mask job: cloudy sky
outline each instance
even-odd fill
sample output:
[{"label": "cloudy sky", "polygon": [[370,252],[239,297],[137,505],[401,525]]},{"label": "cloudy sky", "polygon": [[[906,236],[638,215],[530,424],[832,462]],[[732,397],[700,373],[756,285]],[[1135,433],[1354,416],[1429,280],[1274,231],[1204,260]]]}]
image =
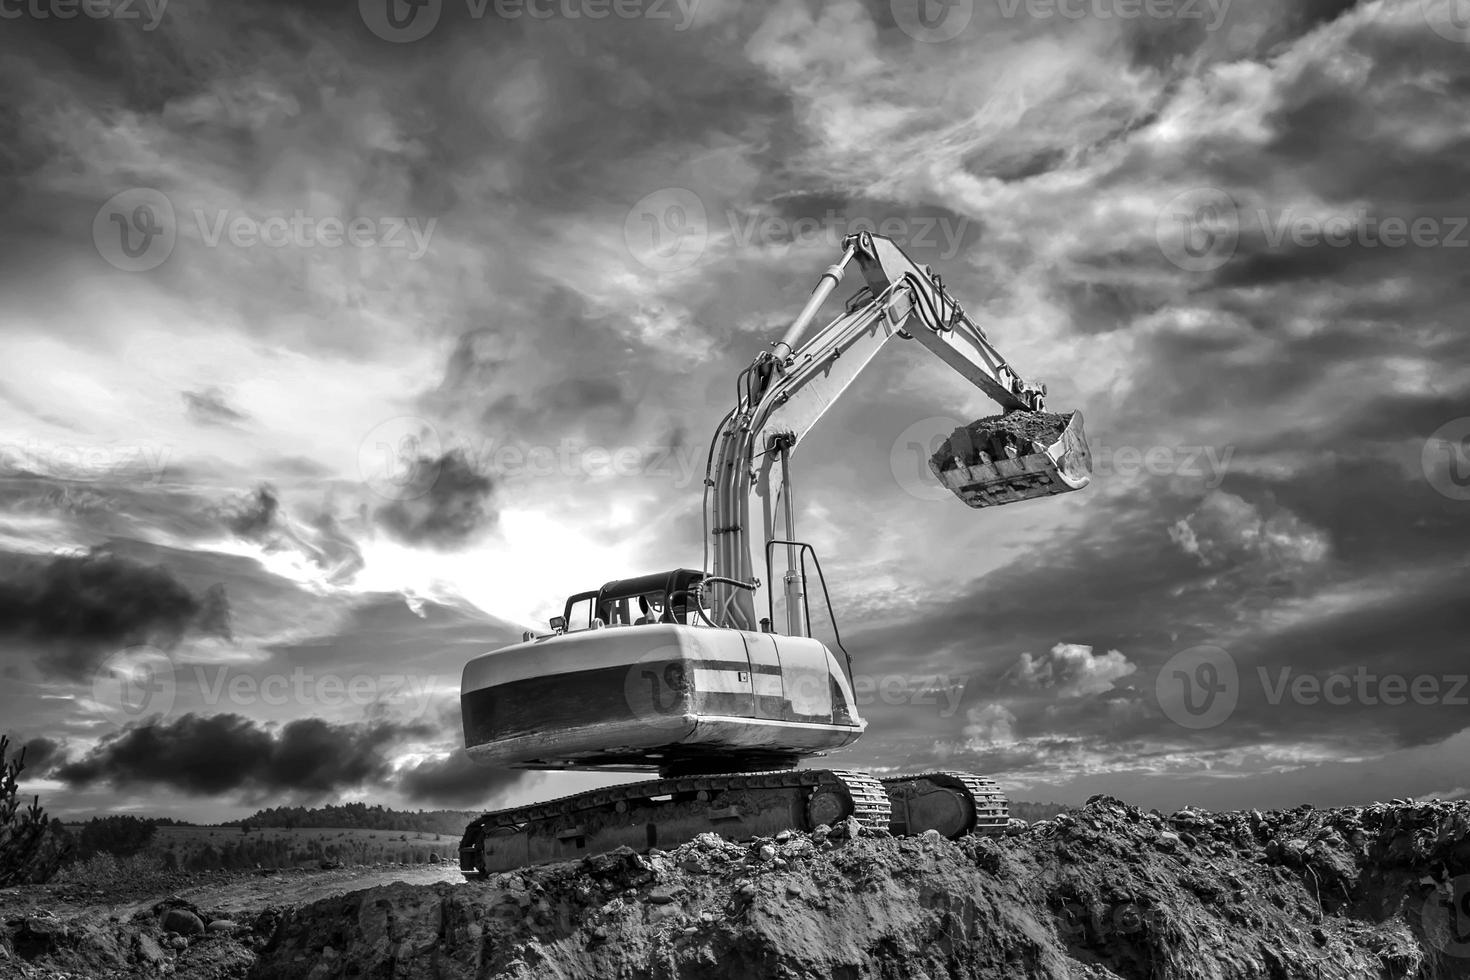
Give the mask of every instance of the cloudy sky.
[{"label": "cloudy sky", "polygon": [[[608,579],[700,562],[700,482],[708,440],[742,366],[792,318],[846,233],[876,226],[937,269],[1022,374],[1050,384],[1052,408],[1083,410],[1098,472],[1085,493],[976,512],[931,485],[923,459],[955,425],[993,411],[984,397],[913,343],[889,347],[799,451],[799,528],[822,555],[871,726],[841,765],[987,771],[1021,799],[1079,801],[1104,790],[1150,806],[1274,806],[1469,792],[1470,348],[1463,315],[1470,292],[1470,23],[1451,1],[979,0],[749,4],[725,0],[364,0],[360,3],[191,0],[32,0],[4,8],[0,43],[0,730],[29,745],[27,786],[63,815],[122,810],[217,820],[264,805],[358,798],[411,807],[503,805],[585,788],[588,779],[483,771],[457,753],[460,667]],[[120,664],[153,678],[140,697],[122,696]]]}]

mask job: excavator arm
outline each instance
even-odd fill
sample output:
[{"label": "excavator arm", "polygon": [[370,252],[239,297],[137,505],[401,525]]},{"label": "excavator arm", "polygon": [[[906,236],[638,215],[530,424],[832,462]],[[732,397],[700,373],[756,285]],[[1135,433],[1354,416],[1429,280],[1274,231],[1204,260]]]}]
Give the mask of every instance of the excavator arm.
[{"label": "excavator arm", "polygon": [[[842,259],[824,273],[807,304],[772,351],[762,352],[740,376],[738,403],[717,429],[707,479],[707,547],[714,553],[706,590],[715,625],[750,630],[774,628],[759,619],[770,584],[759,580],[766,562],[756,563],[752,544],[795,539],[790,458],[795,447],[894,335],[916,340],[999,403],[1004,411],[1042,412],[1046,388],[1026,382],[1008,363],[930,269],[917,266],[891,239],[865,232],[844,239]],[[1059,472],[1052,458],[1010,461],[1013,473],[985,472],[975,480],[1005,485],[1005,493],[959,494],[974,506],[1007,502],[1082,488],[1087,482],[1085,475]],[[817,312],[840,283],[847,267],[855,262],[865,284],[840,316],[807,337]],[[795,546],[789,546],[785,586],[788,634],[806,635],[804,584]],[[1082,440],[1079,421],[1073,443]]]}]

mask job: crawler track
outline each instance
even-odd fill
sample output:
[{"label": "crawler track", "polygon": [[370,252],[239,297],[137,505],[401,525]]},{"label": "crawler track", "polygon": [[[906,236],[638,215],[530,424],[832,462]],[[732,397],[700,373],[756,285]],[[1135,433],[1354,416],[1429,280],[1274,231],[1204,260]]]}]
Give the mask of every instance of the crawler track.
[{"label": "crawler track", "polygon": [[786,829],[809,830],[853,817],[867,830],[909,834],[935,828],[949,837],[997,833],[1006,827],[1007,805],[994,781],[967,773],[937,772],[879,780],[858,771],[809,769],[737,774],[681,776],[622,785],[486,814],[467,826],[460,850],[461,871],[468,877],[533,865],[570,860],[626,846],[640,851],[655,847],[673,847],[709,831],[735,840],[773,834]]},{"label": "crawler track", "polygon": [[970,773],[951,771],[938,771],[883,779],[882,784],[891,801],[890,832],[898,836],[911,835],[933,829],[952,839],[965,835],[995,836],[1005,832],[1009,818],[1008,802],[994,779]]}]

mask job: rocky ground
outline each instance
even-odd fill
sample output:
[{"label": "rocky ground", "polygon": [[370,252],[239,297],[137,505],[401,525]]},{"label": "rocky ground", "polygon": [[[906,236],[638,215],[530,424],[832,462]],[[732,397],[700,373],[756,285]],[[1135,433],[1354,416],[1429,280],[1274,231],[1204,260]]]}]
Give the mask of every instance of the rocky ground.
[{"label": "rocky ground", "polygon": [[[429,883],[381,883],[373,874],[323,883],[312,874],[258,895],[261,908],[250,908],[249,890],[224,881],[156,901],[119,905],[108,920],[96,906],[40,909],[25,895],[0,895],[0,974],[216,977],[590,977],[1073,978],[1201,978],[1470,977],[1470,803],[1399,803],[1333,810],[1152,814],[1103,797],[1077,811],[990,839],[852,837],[846,827],[736,845],[709,835],[671,852],[617,853],[460,884],[438,869],[404,870],[447,878]],[[235,904],[221,903],[211,888],[225,889]]]}]

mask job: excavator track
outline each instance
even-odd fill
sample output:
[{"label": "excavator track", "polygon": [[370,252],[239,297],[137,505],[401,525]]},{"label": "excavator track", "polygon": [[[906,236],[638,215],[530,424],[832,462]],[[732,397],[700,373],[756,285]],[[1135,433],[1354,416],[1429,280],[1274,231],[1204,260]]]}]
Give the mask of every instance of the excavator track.
[{"label": "excavator track", "polygon": [[615,786],[527,806],[487,813],[468,826],[460,848],[461,871],[468,877],[539,864],[576,859],[626,845],[640,851],[655,847],[673,847],[708,831],[735,838],[758,836],[795,828],[807,830],[853,817],[868,831],[887,831],[891,825],[889,795],[881,782],[865,773],[846,770],[787,770],[770,772],[676,777]]},{"label": "excavator track", "polygon": [[1005,832],[1009,818],[1008,802],[997,783],[986,777],[964,772],[938,771],[887,778],[881,781],[891,803],[890,832],[898,836],[916,835],[932,829],[951,839],[967,836],[996,836]]}]

